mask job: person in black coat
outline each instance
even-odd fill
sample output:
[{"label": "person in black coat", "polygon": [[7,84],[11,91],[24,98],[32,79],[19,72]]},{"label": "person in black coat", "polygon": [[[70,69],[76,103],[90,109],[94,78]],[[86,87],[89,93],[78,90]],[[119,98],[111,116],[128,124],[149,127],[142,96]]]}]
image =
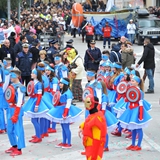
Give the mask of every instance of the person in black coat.
[{"label": "person in black coat", "polygon": [[14,50],[15,56],[20,52],[22,51],[22,44],[27,42],[27,40],[25,36],[23,35],[20,37],[20,41],[14,46]]},{"label": "person in black coat", "polygon": [[84,58],[84,66],[86,71],[90,69],[92,69],[96,71],[96,73],[99,67],[99,64],[101,60],[101,52],[99,48],[95,47],[95,43],[96,43],[93,39],[90,43],[90,45],[91,47],[86,50]]},{"label": "person in black coat", "polygon": [[84,38],[86,33],[85,28],[87,26],[88,22],[87,21],[87,17],[84,17],[84,19],[80,27],[82,35],[82,41],[84,44]]},{"label": "person in black coat", "polygon": [[117,62],[121,62],[121,53],[119,51],[119,46],[114,43],[113,43],[111,47],[110,57],[109,58],[112,63]]},{"label": "person in black coat", "polygon": [[136,67],[140,67],[139,66],[143,61],[144,63],[143,67],[145,70],[145,72],[148,77],[149,81],[149,85],[148,90],[144,93],[154,93],[154,78],[155,62],[155,51],[154,47],[152,43],[150,43],[150,39],[146,38],[144,40],[144,49],[143,54],[141,58],[137,64]]},{"label": "person in black coat", "polygon": [[16,43],[15,36],[16,36],[15,32],[11,32],[10,37],[9,35],[8,39],[10,42],[10,47],[13,48],[14,48],[14,47]]},{"label": "person in black coat", "polygon": [[10,46],[10,41],[6,39],[4,42],[4,43],[0,49],[0,59],[2,62],[4,58],[7,57],[12,59],[12,65],[14,68],[15,62],[15,57],[13,48]]},{"label": "person in black coat", "polygon": [[47,56],[47,54],[45,50],[41,50],[39,53],[39,57],[37,61],[37,63],[42,62],[48,61],[49,63],[53,63],[52,62]]}]

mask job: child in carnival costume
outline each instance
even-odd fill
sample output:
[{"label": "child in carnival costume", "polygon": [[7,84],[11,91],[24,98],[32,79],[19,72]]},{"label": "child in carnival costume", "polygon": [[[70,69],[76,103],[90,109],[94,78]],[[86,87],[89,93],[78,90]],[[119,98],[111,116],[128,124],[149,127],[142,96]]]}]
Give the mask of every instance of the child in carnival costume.
[{"label": "child in carnival costume", "polygon": [[86,110],[89,110],[89,114],[87,118],[86,117],[85,122],[80,125],[79,136],[81,139],[81,133],[83,136],[83,143],[85,150],[86,159],[89,160],[101,160],[103,156],[104,144],[105,146],[107,131],[106,120],[102,112],[100,111],[98,111],[97,106],[99,105],[98,100],[98,98],[93,95],[90,94],[86,96],[84,100]]},{"label": "child in carnival costume", "polygon": [[28,84],[33,86],[27,86],[27,88],[28,90],[28,87],[32,87],[32,89],[31,93],[28,93],[28,94],[30,97],[26,103],[23,106],[24,111],[27,117],[28,116],[30,118],[35,130],[35,136],[32,136],[32,139],[28,141],[34,143],[38,143],[42,141],[41,134],[41,128],[39,119],[45,117],[46,114],[49,110],[44,101],[45,101],[43,97],[42,99],[43,93],[43,87],[42,76],[40,71],[36,69],[33,69],[31,74],[31,78],[34,80],[32,81]]},{"label": "child in carnival costume", "polygon": [[[119,93],[117,90],[118,94],[117,99],[116,98],[117,102],[113,108],[115,113],[116,113],[117,117],[118,118],[119,118],[127,107],[129,103],[126,103],[124,99],[125,99],[126,95],[126,91],[124,89],[123,93]],[[119,84],[121,83],[122,85],[122,83],[126,86],[123,88],[127,89],[128,86],[129,88],[130,84],[130,75],[131,71],[127,68],[125,68],[124,71],[124,77]]]},{"label": "child in carnival costume", "polygon": [[63,139],[61,143],[55,146],[56,147],[64,148],[65,149],[70,148],[72,147],[71,142],[71,138],[70,123],[72,123],[76,121],[80,118],[80,114],[82,113],[82,110],[75,106],[71,104],[73,97],[72,93],[69,88],[69,79],[67,78],[62,78],[59,85],[60,87],[60,97],[58,105],[53,107],[47,114],[48,116],[47,118],[51,121],[61,124],[62,130]]},{"label": "child in carnival costume", "polygon": [[14,68],[10,73],[10,76],[12,84],[8,86],[5,93],[5,97],[9,105],[7,113],[7,132],[10,143],[12,147],[5,151],[5,153],[10,153],[10,156],[17,156],[22,154],[22,148],[25,148],[24,127],[23,129],[23,110],[22,105],[24,102],[24,98],[26,90],[25,86],[24,86],[20,83],[19,78],[21,74],[21,72],[18,68]]},{"label": "child in carnival costume", "polygon": [[62,78],[68,78],[68,69],[62,62],[62,56],[60,55],[56,55],[54,58],[55,63],[55,67],[54,68],[56,77],[60,80]]},{"label": "child in carnival costume", "polygon": [[117,62],[115,63],[113,63],[112,69],[114,73],[111,77],[110,80],[110,82],[109,82],[112,89],[107,93],[109,93],[108,96],[110,104],[110,108],[111,112],[115,114],[113,110],[113,106],[115,105],[117,101],[116,102],[117,96],[117,92],[116,90],[117,86],[121,80],[124,76],[123,72],[122,71],[122,67],[121,63]]},{"label": "child in carnival costume", "polygon": [[[52,66],[48,65],[46,68],[45,72],[49,79],[49,90],[51,98],[52,100],[53,98],[53,97],[57,90],[58,92],[59,90],[59,84],[58,86],[59,81],[57,77],[55,75],[54,68]],[[55,133],[56,131],[56,123],[54,122],[52,122],[52,128],[50,128],[50,122],[49,124],[48,133]]]},{"label": "child in carnival costume", "polygon": [[5,59],[4,57],[3,64],[1,64],[1,75],[2,79],[1,77],[0,79],[4,81],[4,83],[0,83],[1,86],[0,86],[0,91],[2,91],[1,88],[2,90],[3,88],[3,92],[1,92],[0,96],[1,97],[3,96],[1,103],[0,112],[0,134],[2,134],[6,132],[6,126],[5,122],[4,109],[7,111],[7,110],[9,106],[9,105],[4,96],[4,94],[4,93],[8,86],[10,82],[10,71],[14,68],[11,66],[12,62],[11,58],[6,57]]},{"label": "child in carnival costume", "polygon": [[[38,63],[37,68],[37,70],[39,70],[41,72],[42,78],[43,83],[44,91],[43,97],[45,105],[47,106],[49,110],[53,108],[51,96],[49,92],[49,80],[45,72],[45,68],[47,67],[47,63],[45,66],[45,63],[42,62]],[[50,122],[44,117],[45,118],[40,118],[41,132],[41,134],[42,138],[50,136],[48,134],[48,127]]]},{"label": "child in carnival costume", "polygon": [[[108,101],[107,91],[105,83],[101,81],[102,89],[103,93],[102,96],[102,101],[101,110],[103,114],[105,117],[107,126],[107,130],[109,131],[113,131],[117,126],[118,121],[114,115],[108,110],[107,111],[107,107],[109,104],[109,99]],[[104,151],[109,151],[108,144],[109,140],[109,136],[107,132],[106,137],[106,142],[104,147]]]},{"label": "child in carnival costume", "polygon": [[[98,97],[99,101],[99,104],[101,104],[102,100],[102,86],[100,82],[95,79],[96,74],[94,70],[88,70],[87,73],[87,78],[88,82],[85,87],[85,89],[83,93],[84,97],[87,96],[85,95],[89,93],[85,91],[90,90],[91,93],[92,91],[91,95],[92,94],[97,97]],[[89,111],[87,110],[85,110],[85,118],[89,115]],[[99,108],[100,110],[100,107]]]},{"label": "child in carnival costume", "polygon": [[[141,145],[143,138],[143,128],[147,126],[148,126],[149,121],[152,119],[151,117],[146,110],[143,104],[143,94],[144,94],[140,88],[139,87],[140,82],[141,84],[141,79],[137,76],[133,76],[131,80],[131,82],[132,86],[128,88],[128,90],[132,88],[133,89],[137,91],[138,93],[136,98],[132,98],[132,95],[127,93],[129,92],[127,90],[126,94],[130,96],[126,96],[126,101],[128,101],[130,102],[129,106],[121,116],[119,119],[121,127],[124,128],[128,129],[132,131],[132,143],[129,147],[125,148],[128,150],[137,151],[142,150]],[[135,144],[137,134],[138,136],[138,141],[137,145]],[[135,100],[134,103],[131,99]]]}]

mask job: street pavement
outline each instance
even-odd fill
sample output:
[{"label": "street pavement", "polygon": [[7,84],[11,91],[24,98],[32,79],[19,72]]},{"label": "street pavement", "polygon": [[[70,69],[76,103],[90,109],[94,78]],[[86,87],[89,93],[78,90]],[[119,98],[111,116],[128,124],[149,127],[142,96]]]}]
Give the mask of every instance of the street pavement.
[{"label": "street pavement", "polygon": [[[144,98],[152,104],[152,110],[149,112],[152,117],[152,120],[147,128],[144,129],[144,136],[142,144],[142,150],[137,152],[131,151],[127,151],[125,148],[131,144],[131,140],[126,140],[124,135],[121,137],[114,137],[109,132],[109,152],[104,152],[103,160],[109,160],[107,159],[118,160],[160,160],[160,120],[160,106],[159,102],[160,88],[160,67],[159,65],[160,61],[160,57],[159,53],[160,49],[160,45],[155,45],[156,49],[158,50],[156,56],[155,84],[155,94],[146,94]],[[71,125],[72,139],[72,143],[73,147],[71,149],[67,149],[55,148],[55,145],[61,142],[62,138],[61,133],[61,126],[57,123],[57,133],[53,133],[49,135],[49,137],[43,139],[42,143],[34,144],[28,142],[34,134],[34,130],[33,126],[28,118],[24,117],[24,124],[26,143],[26,148],[22,150],[23,154],[20,156],[15,157],[11,157],[3,152],[10,147],[8,139],[7,134],[0,135],[0,160],[13,160],[11,159],[20,160],[85,160],[85,156],[80,155],[83,150],[83,146],[81,140],[78,136],[78,127],[80,123],[84,121],[84,112],[81,116],[82,119],[81,122],[78,122]],[[81,56],[84,57],[85,50],[87,49],[87,43],[81,43],[81,39],[79,36],[76,38],[74,38],[74,46],[78,51]],[[143,50],[143,46],[137,46],[137,44],[133,44],[134,51],[137,55],[137,61],[141,57]],[[96,46],[103,50],[102,41],[97,41]],[[83,89],[87,82],[86,78],[85,73],[82,81]],[[79,102],[75,104],[80,108],[84,109],[84,104]],[[68,39],[73,38],[69,35],[65,35],[65,41],[70,40]],[[145,86],[145,90],[147,90],[148,83],[148,79],[146,79]],[[142,66],[139,70],[142,76],[143,74],[143,69]],[[116,41],[111,43],[117,43]]]}]

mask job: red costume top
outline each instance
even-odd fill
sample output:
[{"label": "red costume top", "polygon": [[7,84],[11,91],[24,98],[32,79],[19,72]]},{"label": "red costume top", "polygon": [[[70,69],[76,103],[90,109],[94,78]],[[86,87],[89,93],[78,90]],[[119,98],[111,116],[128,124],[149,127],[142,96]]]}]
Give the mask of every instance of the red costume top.
[{"label": "red costume top", "polygon": [[83,124],[80,125],[81,129],[83,129],[83,144],[85,148],[86,154],[87,159],[96,160],[98,159],[99,160],[102,158],[103,152],[104,147],[106,139],[107,127],[105,118],[102,112],[100,111],[98,112],[97,112],[88,116]]},{"label": "red costume top", "polygon": [[86,35],[94,35],[94,27],[92,26],[86,26],[85,31],[86,29]]},{"label": "red costume top", "polygon": [[111,37],[112,28],[110,26],[106,26],[102,28],[103,36],[106,37]]}]

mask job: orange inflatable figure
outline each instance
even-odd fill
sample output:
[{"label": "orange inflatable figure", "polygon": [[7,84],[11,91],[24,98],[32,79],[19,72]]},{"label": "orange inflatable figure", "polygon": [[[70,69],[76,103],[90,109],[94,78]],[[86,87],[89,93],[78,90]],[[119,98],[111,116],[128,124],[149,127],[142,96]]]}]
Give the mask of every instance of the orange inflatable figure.
[{"label": "orange inflatable figure", "polygon": [[79,28],[82,22],[83,22],[83,17],[84,19],[83,14],[83,9],[82,5],[78,3],[74,3],[72,7],[72,22],[74,26],[74,27]]},{"label": "orange inflatable figure", "polygon": [[93,96],[94,95],[88,95],[85,99],[84,101],[86,109],[89,110],[90,114],[86,119],[84,123],[81,124],[80,129],[82,130],[83,138],[83,144],[85,148],[85,152],[86,158],[88,160],[101,160],[103,155],[103,151],[106,139],[107,127],[105,118],[102,112],[97,110],[98,102],[98,98]]}]

